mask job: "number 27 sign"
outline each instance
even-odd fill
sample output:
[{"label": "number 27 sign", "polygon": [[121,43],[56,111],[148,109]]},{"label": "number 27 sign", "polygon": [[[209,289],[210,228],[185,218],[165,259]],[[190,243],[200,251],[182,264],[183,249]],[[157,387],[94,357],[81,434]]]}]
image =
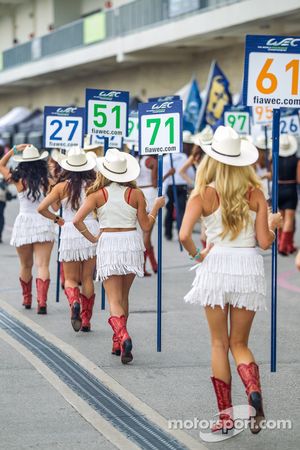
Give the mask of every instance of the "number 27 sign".
[{"label": "number 27 sign", "polygon": [[83,147],[84,129],[85,108],[76,107],[69,107],[47,106],[44,109],[44,148],[56,148],[69,149],[75,146]]},{"label": "number 27 sign", "polygon": [[247,35],[246,40],[245,65],[244,87],[243,91],[244,103],[250,106],[265,105],[273,108],[294,107],[300,106],[300,37],[272,36],[256,35],[258,36]]}]

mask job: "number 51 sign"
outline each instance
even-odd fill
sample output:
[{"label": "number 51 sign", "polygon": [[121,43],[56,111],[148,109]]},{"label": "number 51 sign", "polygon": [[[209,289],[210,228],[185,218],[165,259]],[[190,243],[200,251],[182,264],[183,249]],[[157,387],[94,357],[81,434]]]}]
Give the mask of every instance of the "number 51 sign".
[{"label": "number 51 sign", "polygon": [[300,37],[272,36],[265,36],[261,35],[255,36],[247,35],[246,40],[244,83],[243,96],[245,104],[249,106],[265,105],[274,108],[279,108],[291,106],[295,107],[300,106]]},{"label": "number 51 sign", "polygon": [[141,104],[139,104],[139,147],[141,155],[159,155],[177,153],[182,151],[182,100],[177,100],[175,101],[152,102]]}]

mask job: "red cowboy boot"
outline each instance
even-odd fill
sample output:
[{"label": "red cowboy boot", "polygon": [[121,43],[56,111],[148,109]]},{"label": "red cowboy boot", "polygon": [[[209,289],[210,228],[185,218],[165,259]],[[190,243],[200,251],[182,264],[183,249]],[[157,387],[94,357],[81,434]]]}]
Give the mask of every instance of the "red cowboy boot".
[{"label": "red cowboy boot", "polygon": [[64,291],[65,280],[65,278],[63,264],[61,261],[60,266],[60,279],[61,287]]},{"label": "red cowboy boot", "polygon": [[69,303],[71,310],[71,323],[74,330],[74,331],[78,332],[81,328],[81,322],[82,324],[80,313],[80,292],[78,287],[74,288],[70,287],[65,289],[65,293],[69,302]]},{"label": "red cowboy boot", "polygon": [[85,332],[89,332],[91,328],[90,320],[91,320],[93,309],[95,297],[95,293],[89,298],[82,294],[80,294],[81,306],[81,318],[82,322],[81,327],[81,331]]},{"label": "red cowboy boot", "polygon": [[288,232],[282,231],[281,237],[278,248],[278,252],[282,255],[286,256],[290,253],[288,253],[289,235]]},{"label": "red cowboy boot", "polygon": [[127,319],[123,314],[121,317],[111,316],[108,321],[114,332],[119,341],[121,349],[121,360],[124,365],[132,361],[133,357],[131,352],[132,348],[132,342],[126,328]]},{"label": "red cowboy boot", "polygon": [[19,279],[22,289],[23,301],[22,305],[25,306],[25,309],[31,309],[32,299],[32,278],[27,282],[23,281],[20,277]]},{"label": "red cowboy boot", "polygon": [[37,297],[37,304],[38,302],[37,310],[37,314],[47,314],[47,296],[50,283],[50,280],[43,280],[37,277],[36,281]]},{"label": "red cowboy boot", "polygon": [[219,416],[219,420],[213,425],[211,431],[216,432],[222,431],[222,434],[227,434],[230,429],[234,428],[232,416],[232,411],[231,388],[231,382],[228,384],[221,380],[212,376],[211,378],[217,399],[218,409],[220,413]]},{"label": "red cowboy boot", "polygon": [[297,249],[294,245],[294,231],[290,231],[292,232],[286,232],[287,236],[287,250],[288,254],[292,254],[296,252],[297,250]]},{"label": "red cowboy boot", "polygon": [[[112,351],[111,353],[114,355],[119,356],[121,355],[121,349],[120,340],[118,336],[114,332],[112,339],[113,342]],[[126,319],[126,327],[127,325],[127,317]]]},{"label": "red cowboy boot", "polygon": [[153,246],[149,248],[151,249],[146,249],[146,253],[150,261],[151,266],[154,273],[157,273],[158,270],[158,266],[156,258],[154,253],[154,249]]},{"label": "red cowboy boot", "polygon": [[150,274],[146,269],[146,265],[147,257],[148,255],[146,250],[144,253],[144,275],[145,277],[149,277],[151,276],[151,272]]},{"label": "red cowboy boot", "polygon": [[263,403],[262,399],[260,379],[259,372],[259,368],[255,362],[252,362],[248,364],[238,364],[237,369],[238,373],[246,389],[246,393],[248,398],[248,402],[251,407],[255,408],[256,412],[255,416],[251,416],[254,418],[254,423],[250,422],[250,430],[253,434],[257,434],[261,430],[260,423],[264,418]]}]

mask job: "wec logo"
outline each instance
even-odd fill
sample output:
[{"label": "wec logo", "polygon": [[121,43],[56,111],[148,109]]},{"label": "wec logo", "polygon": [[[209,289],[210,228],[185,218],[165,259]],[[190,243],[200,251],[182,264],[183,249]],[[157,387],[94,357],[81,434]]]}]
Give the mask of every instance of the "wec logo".
[{"label": "wec logo", "polygon": [[152,110],[156,110],[161,109],[171,108],[174,102],[165,102],[159,105],[157,103],[152,106]]},{"label": "wec logo", "polygon": [[75,107],[69,107],[64,109],[62,108],[58,108],[56,112],[60,114],[72,114],[76,112],[77,108]]},{"label": "wec logo", "polygon": [[274,38],[272,38],[267,41],[267,45],[272,47],[276,46],[277,47],[289,47],[287,46],[297,47],[300,40],[300,38],[285,38],[280,41],[276,41],[276,39]]},{"label": "wec logo", "polygon": [[119,97],[121,93],[122,92],[114,91],[110,91],[108,92],[102,91],[99,93],[99,97]]}]

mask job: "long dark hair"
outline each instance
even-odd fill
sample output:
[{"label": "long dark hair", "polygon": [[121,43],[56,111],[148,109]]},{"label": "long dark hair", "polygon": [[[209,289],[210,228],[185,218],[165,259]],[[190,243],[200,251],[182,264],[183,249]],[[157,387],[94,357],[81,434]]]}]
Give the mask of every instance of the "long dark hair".
[{"label": "long dark hair", "polygon": [[19,163],[17,167],[11,170],[11,177],[12,181],[17,182],[20,180],[22,181],[23,189],[28,190],[27,197],[33,201],[39,200],[42,194],[46,194],[48,190],[49,185],[47,164],[46,160],[40,160],[36,161],[28,162],[23,162]]},{"label": "long dark hair", "polygon": [[80,202],[82,187],[87,188],[95,182],[96,178],[96,173],[93,168],[92,170],[79,172],[74,172],[63,170],[59,176],[57,183],[68,181],[66,188],[66,191],[68,199],[67,203],[70,203],[73,210],[77,211],[80,206]]}]

